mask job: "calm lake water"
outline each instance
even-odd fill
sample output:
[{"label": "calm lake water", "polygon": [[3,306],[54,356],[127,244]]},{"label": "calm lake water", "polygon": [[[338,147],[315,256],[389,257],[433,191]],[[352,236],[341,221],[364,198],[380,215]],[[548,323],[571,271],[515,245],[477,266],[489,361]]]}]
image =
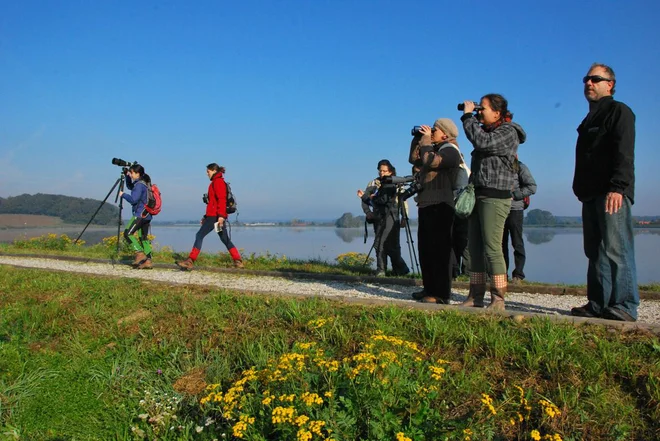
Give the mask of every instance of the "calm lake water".
[{"label": "calm lake water", "polygon": [[[363,239],[364,229],[338,229],[331,227],[232,227],[232,239],[235,245],[246,253],[285,255],[293,259],[306,259],[315,258],[331,262],[340,254],[353,251],[368,253],[373,242],[373,233],[371,229],[366,245]],[[581,228],[558,229],[540,228],[526,228],[524,233],[526,245],[527,260],[525,271],[528,280],[551,283],[584,284],[586,280],[587,261],[583,254]],[[638,229],[635,236],[636,262],[639,283],[644,284],[660,280],[660,265],[656,257],[660,248],[660,229]],[[158,245],[171,247],[176,251],[188,252],[192,246],[198,226],[155,226],[151,228]],[[213,232],[204,239],[203,252],[226,251],[217,236]],[[115,234],[115,230],[94,230],[86,232],[83,239],[90,243]],[[403,229],[401,235],[402,253],[409,265],[411,261]],[[44,233],[38,230],[24,230],[19,234],[38,235]],[[53,231],[51,232],[65,233],[75,238],[79,232]],[[416,249],[416,229],[412,231]]]}]

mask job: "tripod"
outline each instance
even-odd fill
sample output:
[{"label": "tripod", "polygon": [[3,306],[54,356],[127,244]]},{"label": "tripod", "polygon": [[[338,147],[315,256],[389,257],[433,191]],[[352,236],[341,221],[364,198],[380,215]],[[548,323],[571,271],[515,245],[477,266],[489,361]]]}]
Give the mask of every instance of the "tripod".
[{"label": "tripod", "polygon": [[77,243],[86,230],[114,190],[118,186],[117,192],[115,198],[115,203],[119,202],[119,211],[117,225],[117,235],[116,256],[120,255],[119,254],[122,219],[123,198],[120,198],[119,193],[123,191],[125,182],[125,176],[123,168],[120,175],[97,209],[73,244]]},{"label": "tripod", "polygon": [[[398,200],[400,217],[404,223],[404,227],[406,234],[406,240],[408,247],[409,253],[411,260],[411,268],[416,268],[418,274],[421,274],[417,257],[414,247],[414,240],[411,232],[409,218],[407,214],[407,210],[405,208],[405,199],[402,198],[400,194],[396,196]],[[414,267],[412,266],[414,261]]]}]

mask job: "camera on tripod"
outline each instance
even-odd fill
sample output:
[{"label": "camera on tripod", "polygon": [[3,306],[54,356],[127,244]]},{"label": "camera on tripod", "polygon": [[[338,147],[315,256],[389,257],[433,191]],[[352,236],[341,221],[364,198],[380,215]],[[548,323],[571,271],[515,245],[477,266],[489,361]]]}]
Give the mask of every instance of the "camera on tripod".
[{"label": "camera on tripod", "polygon": [[[404,201],[418,193],[422,190],[422,184],[419,182],[418,175],[410,175],[401,177],[397,176],[386,176],[379,178],[382,185],[396,185],[398,188],[397,192],[400,198]],[[404,187],[405,184],[409,184],[408,187]]]},{"label": "camera on tripod", "polygon": [[132,162],[132,163],[119,158],[113,158],[112,160],[112,164],[115,165],[119,166],[123,168],[123,172],[126,173],[128,170],[128,168],[134,165],[136,165],[139,163],[136,161]]}]

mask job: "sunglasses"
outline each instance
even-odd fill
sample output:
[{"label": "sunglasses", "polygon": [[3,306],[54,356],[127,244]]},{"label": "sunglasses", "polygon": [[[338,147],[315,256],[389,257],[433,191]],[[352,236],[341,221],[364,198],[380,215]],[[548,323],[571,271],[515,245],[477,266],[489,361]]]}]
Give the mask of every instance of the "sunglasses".
[{"label": "sunglasses", "polygon": [[610,79],[597,75],[592,75],[590,76],[585,76],[583,79],[583,83],[585,84],[589,81],[590,81],[595,84],[604,81],[612,81],[614,80]]}]

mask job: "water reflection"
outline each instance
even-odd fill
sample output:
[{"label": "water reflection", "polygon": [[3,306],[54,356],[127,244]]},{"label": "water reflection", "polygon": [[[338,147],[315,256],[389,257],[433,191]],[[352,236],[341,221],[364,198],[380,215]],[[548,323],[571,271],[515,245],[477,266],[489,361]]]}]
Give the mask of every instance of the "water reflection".
[{"label": "water reflection", "polygon": [[[335,233],[342,241],[346,243],[350,243],[359,238],[362,239],[364,238],[364,230],[357,228],[336,228]],[[370,234],[369,237],[371,238],[374,234]]]},{"label": "water reflection", "polygon": [[535,230],[524,230],[525,235],[528,242],[534,244],[541,244],[550,242],[554,238],[556,233],[551,230],[533,229]]}]

